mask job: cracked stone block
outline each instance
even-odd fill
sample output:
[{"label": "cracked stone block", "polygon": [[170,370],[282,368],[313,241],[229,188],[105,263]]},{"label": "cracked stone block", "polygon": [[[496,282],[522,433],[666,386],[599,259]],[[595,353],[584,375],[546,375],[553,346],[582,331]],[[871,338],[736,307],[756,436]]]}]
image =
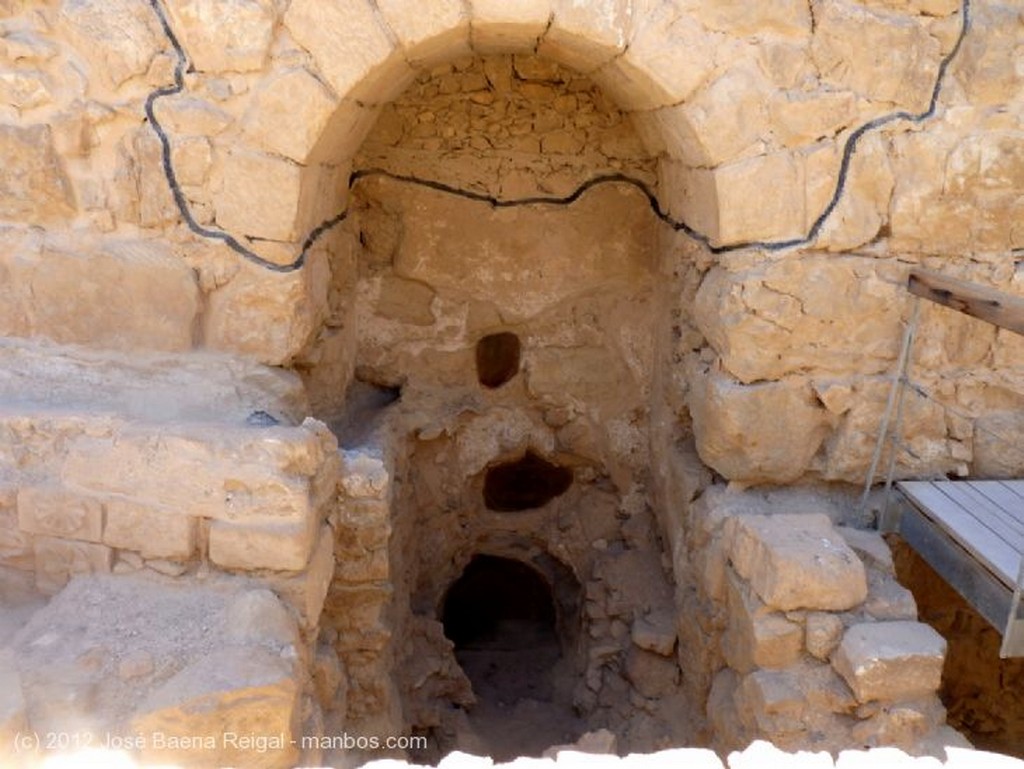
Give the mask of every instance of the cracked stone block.
[{"label": "cracked stone block", "polygon": [[803,630],[799,625],[772,611],[754,595],[749,586],[741,582],[730,569],[728,585],[728,601],[729,613],[728,626],[722,642],[724,655],[728,664],[738,672],[746,673],[756,668],[778,669],[790,666],[798,660],[803,647]]},{"label": "cracked stone block", "polygon": [[893,621],[857,624],[849,628],[833,658],[833,666],[849,685],[860,702],[876,700],[899,700],[933,692],[939,688],[947,642],[931,627],[922,623],[910,621]]},{"label": "cracked stone block", "polygon": [[759,597],[770,607],[784,611],[803,609],[838,611],[848,610],[863,602],[867,596],[867,583],[865,570],[861,561],[834,529],[828,517],[822,514],[780,514],[771,516],[741,515],[726,522],[727,536],[731,538],[730,559],[737,573],[749,582]]}]

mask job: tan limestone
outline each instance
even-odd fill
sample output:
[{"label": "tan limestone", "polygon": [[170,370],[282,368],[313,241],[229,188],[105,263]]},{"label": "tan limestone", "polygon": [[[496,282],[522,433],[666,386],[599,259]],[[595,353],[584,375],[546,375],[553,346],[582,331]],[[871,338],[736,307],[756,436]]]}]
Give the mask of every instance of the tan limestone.
[{"label": "tan limestone", "polygon": [[538,52],[541,56],[550,57],[571,68],[584,73],[590,73],[621,53],[625,49],[632,9],[626,0],[601,0],[583,5],[572,0],[554,0],[551,23],[540,42]]},{"label": "tan limestone", "polygon": [[196,520],[183,513],[157,509],[129,501],[116,498],[108,498],[103,503],[105,518],[102,542],[112,547],[136,551],[146,558],[189,559],[196,549]]},{"label": "tan limestone", "polygon": [[0,154],[5,172],[0,178],[0,215],[5,219],[32,221],[42,223],[66,221],[71,218],[74,208],[74,196],[61,159],[54,147],[52,130],[46,125],[20,127],[7,124],[0,126]]},{"label": "tan limestone", "polygon": [[377,0],[377,6],[389,28],[397,37],[407,59],[415,65],[433,66],[449,59],[470,54],[470,15],[465,4],[457,0],[443,0],[426,4],[413,0]]},{"label": "tan limestone", "polygon": [[[316,0],[296,0],[289,5],[283,22],[297,42],[310,52],[320,71],[339,97],[347,97],[372,104],[385,102],[399,94],[412,79],[413,71],[401,53],[396,50],[367,0],[341,0],[327,4]],[[360,34],[350,34],[357,29]]]},{"label": "tan limestone", "polygon": [[731,539],[730,560],[737,573],[750,582],[752,588],[768,606],[785,611],[798,609],[847,610],[863,602],[868,595],[864,565],[837,533],[826,516],[819,514],[779,514],[768,516],[749,515],[735,517],[726,522],[726,536]]},{"label": "tan limestone", "polygon": [[797,661],[803,647],[803,631],[800,626],[771,611],[754,595],[749,586],[737,579],[730,569],[727,596],[729,614],[728,625],[722,641],[724,657],[729,666],[740,673],[747,673],[757,668],[775,669],[788,667]]},{"label": "tan limestone", "polygon": [[946,648],[946,641],[929,626],[913,621],[863,623],[848,628],[833,658],[833,665],[851,687],[860,703],[875,700],[897,700],[933,692],[939,687]]},{"label": "tan limestone", "polygon": [[480,53],[502,53],[532,51],[547,28],[552,15],[552,0],[515,0],[508,2],[501,0],[468,0],[472,16],[471,29],[471,40],[474,50]]},{"label": "tan limestone", "polygon": [[[244,134],[251,143],[262,151],[283,156],[301,164],[306,163],[315,146],[325,132],[339,102],[321,82],[304,68],[293,68],[284,70],[263,82],[260,89],[255,95],[245,119]],[[228,178],[226,184],[237,184],[239,180]],[[273,177],[265,181],[273,187]],[[252,190],[247,187],[244,192],[251,196]]]},{"label": "tan limestone", "polygon": [[182,43],[194,68],[203,72],[244,72],[262,69],[266,62],[274,28],[278,18],[277,4],[271,0],[172,0],[167,4],[177,29],[182,31]]},{"label": "tan limestone", "polygon": [[746,483],[788,483],[804,475],[827,433],[828,414],[817,404],[807,383],[796,380],[743,385],[724,375],[710,372],[696,380],[690,399],[697,449],[702,460],[728,479]]}]

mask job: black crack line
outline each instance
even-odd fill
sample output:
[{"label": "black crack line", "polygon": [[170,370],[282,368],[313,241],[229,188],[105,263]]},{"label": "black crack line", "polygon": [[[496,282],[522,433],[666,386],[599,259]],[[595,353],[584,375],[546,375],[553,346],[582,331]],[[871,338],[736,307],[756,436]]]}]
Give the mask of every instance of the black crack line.
[{"label": "black crack line", "polygon": [[[349,177],[349,190],[363,179],[379,176],[502,208],[536,205],[568,206],[594,187],[604,184],[628,184],[644,194],[655,216],[676,231],[681,232],[705,246],[715,255],[747,249],[759,249],[775,252],[810,244],[817,239],[824,225],[839,203],[846,189],[851,162],[861,139],[870,132],[897,121],[905,121],[920,124],[934,116],[948,70],[971,27],[971,0],[962,0],[960,30],[954,46],[940,62],[927,109],[917,114],[902,110],[873,119],[853,131],[846,140],[834,191],[827,205],[811,226],[806,237],[777,241],[749,241],[721,246],[713,245],[709,237],[664,211],[655,193],[643,180],[618,173],[598,175],[584,182],[567,196],[538,196],[514,199],[505,199],[414,176],[397,174],[377,168],[355,170]],[[322,222],[307,235],[295,260],[288,264],[278,264],[260,256],[227,232],[203,226],[195,219],[178,181],[172,162],[170,139],[154,113],[154,104],[160,98],[181,93],[184,89],[184,73],[191,70],[188,57],[172,29],[160,0],[148,0],[177,56],[173,85],[155,90],[148,97],[145,104],[146,115],[161,143],[163,169],[178,209],[189,229],[200,236],[220,241],[254,264],[275,272],[288,273],[302,268],[311,249],[324,234],[344,221],[349,215],[349,208]]]}]

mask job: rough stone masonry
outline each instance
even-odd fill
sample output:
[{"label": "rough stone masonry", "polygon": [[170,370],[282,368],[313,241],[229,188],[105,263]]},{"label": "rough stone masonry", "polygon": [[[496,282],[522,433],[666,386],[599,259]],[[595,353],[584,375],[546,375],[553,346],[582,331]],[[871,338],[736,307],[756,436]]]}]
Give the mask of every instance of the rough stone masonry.
[{"label": "rough stone masonry", "polygon": [[[30,765],[71,744],[28,745],[18,735],[73,734],[80,744],[108,736],[139,761],[207,765],[352,764],[353,756],[322,753],[315,737],[354,733],[422,735],[430,747],[404,757],[433,763],[455,749],[504,756],[492,714],[506,712],[544,747],[572,744],[625,754],[665,749],[713,749],[733,767],[777,764],[776,750],[816,752],[784,760],[847,767],[886,759],[966,765],[982,760],[946,722],[945,639],[926,623],[855,492],[865,480],[911,300],[903,288],[908,268],[919,265],[1017,293],[1024,234],[1024,17],[1018,3],[988,0],[476,0],[0,0],[0,671],[0,759]],[[992,448],[991,434],[1015,427],[1024,398],[1024,346],[1005,332],[936,307],[924,309],[912,374],[932,397],[907,400],[899,477],[1012,476],[1024,472],[1022,457]],[[506,661],[514,638],[544,638],[553,661],[516,700],[473,666],[496,650],[453,641],[445,610],[453,589],[482,563],[533,575],[548,593],[528,605],[493,594]],[[689,758],[720,766],[710,751]]]}]

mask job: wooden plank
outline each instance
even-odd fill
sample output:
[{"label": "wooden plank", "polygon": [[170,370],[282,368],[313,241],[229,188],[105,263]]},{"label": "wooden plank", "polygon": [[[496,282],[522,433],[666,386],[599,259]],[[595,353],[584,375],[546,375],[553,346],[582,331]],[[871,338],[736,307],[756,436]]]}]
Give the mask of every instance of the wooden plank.
[{"label": "wooden plank", "polygon": [[901,507],[899,531],[904,540],[945,580],[999,632],[1003,633],[1012,602],[1012,590],[985,568],[965,549],[932,520],[922,513],[916,503],[911,503],[905,495]]},{"label": "wooden plank", "polygon": [[1002,521],[1017,534],[1022,541],[1019,545],[1020,549],[1024,552],[1024,498],[1020,497],[1000,481],[986,481],[971,481],[965,482],[976,492],[995,505]]},{"label": "wooden plank", "polygon": [[911,270],[908,280],[908,290],[913,294],[988,322],[1024,336],[1024,298],[986,286],[945,276],[935,272],[916,268]]},{"label": "wooden plank", "polygon": [[1018,552],[1024,552],[1024,532],[1011,514],[996,503],[971,482],[949,482],[936,484],[938,488],[986,527],[1002,538]]},{"label": "wooden plank", "polygon": [[977,559],[1010,588],[1015,584],[1021,557],[1020,553],[990,529],[983,525],[973,516],[942,491],[939,485],[926,482],[901,482],[897,486],[921,511],[940,526],[946,533],[963,546]]}]

